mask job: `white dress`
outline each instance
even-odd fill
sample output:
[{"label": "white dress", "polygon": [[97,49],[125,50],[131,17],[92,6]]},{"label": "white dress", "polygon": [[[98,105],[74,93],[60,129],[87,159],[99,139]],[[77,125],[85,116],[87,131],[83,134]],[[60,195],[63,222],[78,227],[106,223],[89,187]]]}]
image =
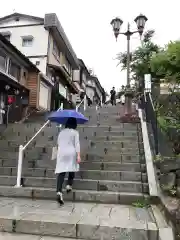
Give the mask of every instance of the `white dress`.
[{"label": "white dress", "polygon": [[77,153],[80,152],[80,148],[79,135],[78,131],[71,129],[65,128],[67,129],[63,129],[59,134],[57,143],[58,147],[58,149],[56,165],[55,173],[70,172],[75,172],[79,171],[79,165],[77,162]]}]

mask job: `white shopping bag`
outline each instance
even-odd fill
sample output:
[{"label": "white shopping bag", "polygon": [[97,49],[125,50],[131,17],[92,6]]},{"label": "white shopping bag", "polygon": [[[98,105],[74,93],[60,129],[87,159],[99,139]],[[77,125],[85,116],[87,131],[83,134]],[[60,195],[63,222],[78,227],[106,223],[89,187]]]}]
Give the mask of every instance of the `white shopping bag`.
[{"label": "white shopping bag", "polygon": [[52,155],[51,160],[56,160],[57,156],[58,148],[56,147],[58,146],[52,148]]}]

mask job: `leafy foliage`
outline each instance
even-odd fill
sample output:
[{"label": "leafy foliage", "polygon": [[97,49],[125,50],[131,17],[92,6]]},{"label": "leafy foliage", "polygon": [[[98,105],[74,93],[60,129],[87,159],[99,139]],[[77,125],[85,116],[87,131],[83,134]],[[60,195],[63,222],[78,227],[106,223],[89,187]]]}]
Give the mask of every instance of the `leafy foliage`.
[{"label": "leafy foliage", "polygon": [[[130,66],[130,70],[133,75],[134,80],[135,79],[137,79],[140,77],[144,77],[144,74],[146,74],[150,72],[150,62],[154,54],[158,53],[160,50],[159,46],[151,41],[154,35],[154,30],[150,30],[143,34],[143,39],[141,42],[141,46],[139,47],[134,51],[130,53],[130,59],[131,61]],[[121,65],[123,71],[124,70],[127,68],[127,52],[122,52],[118,54],[117,55],[118,65]]]},{"label": "leafy foliage", "polygon": [[152,57],[151,62],[151,67],[152,71],[161,77],[163,77],[167,82],[176,83],[180,83],[180,41],[176,41],[172,42],[172,40],[168,45],[157,54]]}]

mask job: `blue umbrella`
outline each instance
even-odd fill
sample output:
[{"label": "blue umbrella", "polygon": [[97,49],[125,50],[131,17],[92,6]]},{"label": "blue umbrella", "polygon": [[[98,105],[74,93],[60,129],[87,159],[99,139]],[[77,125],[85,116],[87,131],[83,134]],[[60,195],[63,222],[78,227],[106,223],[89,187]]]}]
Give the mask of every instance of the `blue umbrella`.
[{"label": "blue umbrella", "polygon": [[66,124],[66,123],[69,117],[70,118],[75,118],[77,120],[77,124],[83,124],[89,120],[84,116],[84,115],[80,113],[75,110],[60,110],[58,111],[52,112],[48,118],[50,121],[55,122],[61,124]]}]

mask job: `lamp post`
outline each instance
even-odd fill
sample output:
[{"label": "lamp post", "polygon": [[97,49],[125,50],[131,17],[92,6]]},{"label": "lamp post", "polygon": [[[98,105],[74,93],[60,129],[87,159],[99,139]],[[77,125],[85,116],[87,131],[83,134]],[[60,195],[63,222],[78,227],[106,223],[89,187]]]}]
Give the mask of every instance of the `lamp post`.
[{"label": "lamp post", "polygon": [[130,86],[130,39],[133,34],[138,33],[139,33],[140,37],[142,36],[144,29],[146,21],[148,20],[146,16],[142,14],[141,14],[135,18],[134,21],[136,22],[137,26],[137,30],[135,31],[131,31],[130,28],[130,24],[128,23],[126,32],[120,32],[121,24],[122,26],[123,22],[120,18],[116,18],[111,21],[111,23],[116,40],[116,42],[118,37],[121,33],[121,35],[125,35],[127,38],[127,83],[125,95],[126,97],[126,103],[127,107],[126,112],[127,114],[131,114],[132,112],[132,104],[131,102],[132,94]]}]

